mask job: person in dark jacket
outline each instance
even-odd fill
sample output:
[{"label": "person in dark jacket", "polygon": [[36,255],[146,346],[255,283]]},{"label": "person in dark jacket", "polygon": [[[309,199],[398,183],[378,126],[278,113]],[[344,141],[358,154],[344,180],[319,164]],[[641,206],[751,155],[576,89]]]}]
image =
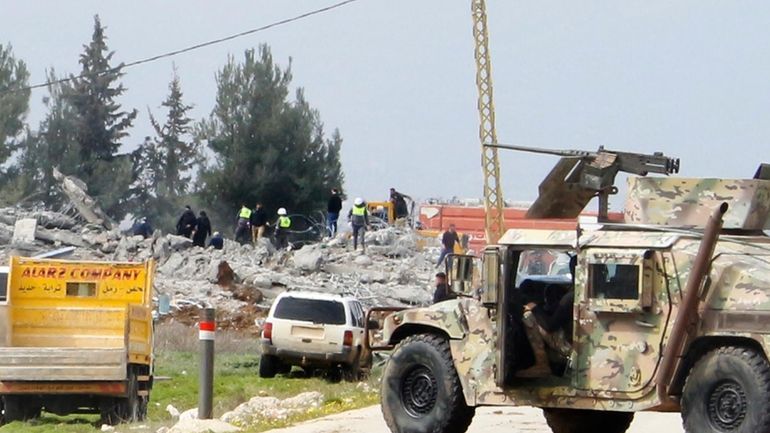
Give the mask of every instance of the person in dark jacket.
[{"label": "person in dark jacket", "polygon": [[443,234],[441,239],[442,245],[442,249],[438,260],[436,266],[438,267],[442,265],[446,256],[454,252],[455,245],[460,245],[459,237],[454,224],[450,224],[448,230]]},{"label": "person in dark jacket", "polygon": [[136,222],[132,228],[132,234],[135,236],[141,236],[146,239],[152,236],[153,230],[151,226],[148,221],[148,217],[143,217],[140,221]]},{"label": "person in dark jacket", "polygon": [[328,201],[327,206],[327,229],[331,238],[335,237],[337,233],[338,228],[338,224],[339,214],[342,208],[342,200],[340,196],[339,192],[336,188],[331,190],[331,195]]},{"label": "person in dark jacket", "polygon": [[210,239],[209,246],[210,246],[217,250],[222,250],[224,245],[224,240],[220,232],[214,232],[212,238]]},{"label": "person in dark jacket", "polygon": [[433,295],[433,304],[438,303],[446,300],[455,299],[456,295],[450,292],[447,281],[447,277],[444,272],[440,272],[435,275],[436,288]]},{"label": "person in dark jacket", "polygon": [[362,198],[355,198],[354,205],[351,209],[348,217],[351,223],[353,231],[354,250],[357,249],[359,238],[362,247],[362,251],[365,252],[365,230],[369,223],[368,212],[365,202]]},{"label": "person in dark jacket", "polygon": [[190,238],[195,227],[197,219],[193,211],[189,205],[185,206],[185,210],[178,220],[176,227],[177,231],[177,235],[184,236]]},{"label": "person in dark jacket", "polygon": [[263,238],[267,224],[267,215],[263,208],[261,203],[256,203],[256,205],[250,216],[250,222],[252,233],[252,242],[256,245],[258,239]]},{"label": "person in dark jacket", "polygon": [[200,211],[199,216],[196,222],[196,227],[193,236],[193,245],[198,246],[204,248],[205,244],[206,238],[211,235],[211,224],[209,219],[205,211]]},{"label": "person in dark jacket", "polygon": [[405,218],[409,216],[409,209],[407,204],[406,199],[413,200],[410,196],[399,192],[394,188],[390,188],[390,200],[393,206],[395,211],[395,215],[396,219]]}]

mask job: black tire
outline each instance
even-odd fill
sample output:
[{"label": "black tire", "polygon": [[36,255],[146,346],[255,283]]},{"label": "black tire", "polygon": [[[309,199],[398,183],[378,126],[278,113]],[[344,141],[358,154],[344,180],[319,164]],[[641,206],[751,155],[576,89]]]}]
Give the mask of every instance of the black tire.
[{"label": "black tire", "polygon": [[127,383],[128,388],[126,397],[114,399],[111,403],[101,410],[101,414],[102,422],[109,425],[117,425],[121,423],[125,423],[140,422],[146,420],[147,408],[147,398],[138,395],[139,387],[137,377],[132,371],[128,376]]},{"label": "black tire", "polygon": [[686,433],[770,433],[770,365],[763,355],[751,349],[738,347],[722,347],[708,353],[699,359],[690,372],[683,390],[682,401],[682,415]]},{"label": "black tire", "polygon": [[406,433],[464,433],[472,421],[476,408],[467,406],[460,381],[453,362],[447,340],[437,335],[423,334],[408,337],[398,344],[385,368],[382,379],[381,404],[384,418],[391,432]]},{"label": "black tire", "polygon": [[259,376],[262,378],[274,378],[278,371],[279,366],[280,362],[276,356],[270,355],[262,355],[260,359],[259,368]]},{"label": "black tire", "polygon": [[360,358],[361,354],[359,349],[356,354],[354,359],[352,363],[344,366],[343,369],[343,376],[344,380],[351,382],[358,382],[361,378],[361,371]]},{"label": "black tire", "polygon": [[41,413],[42,407],[33,400],[23,396],[12,395],[4,397],[4,405],[3,409],[4,413],[2,418],[4,423],[8,423],[16,421],[28,421],[39,417]]},{"label": "black tire", "polygon": [[547,423],[553,433],[624,433],[629,428],[634,416],[632,412],[618,412],[591,410],[544,408],[543,410]]}]

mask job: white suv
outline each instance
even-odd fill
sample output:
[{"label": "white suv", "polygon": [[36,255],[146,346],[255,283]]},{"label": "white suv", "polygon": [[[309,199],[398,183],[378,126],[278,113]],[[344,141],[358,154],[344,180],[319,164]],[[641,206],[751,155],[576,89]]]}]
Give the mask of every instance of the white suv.
[{"label": "white suv", "polygon": [[343,375],[349,380],[358,380],[362,364],[368,365],[364,347],[365,321],[365,312],[361,303],[355,298],[314,292],[289,291],[279,295],[273,303],[262,329],[261,342],[262,353],[259,369],[259,377],[273,377],[278,373],[287,374],[293,366],[300,366],[309,372],[316,368],[323,368],[329,370],[331,380],[339,380]]}]

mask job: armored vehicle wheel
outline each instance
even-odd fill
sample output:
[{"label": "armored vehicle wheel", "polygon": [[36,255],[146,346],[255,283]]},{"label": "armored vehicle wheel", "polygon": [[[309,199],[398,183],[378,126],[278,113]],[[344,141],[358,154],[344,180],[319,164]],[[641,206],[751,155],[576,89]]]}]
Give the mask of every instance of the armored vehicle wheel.
[{"label": "armored vehicle wheel", "polygon": [[384,419],[392,432],[439,433],[462,433],[466,431],[471,422],[476,409],[466,405],[459,378],[453,363],[448,342],[440,336],[424,334],[407,337],[397,346],[386,366],[382,379],[381,402]]},{"label": "armored vehicle wheel", "polygon": [[553,433],[625,433],[633,420],[634,414],[629,412],[617,412],[592,410],[562,409],[544,408],[543,410],[547,422]]},{"label": "armored vehicle wheel", "polygon": [[270,355],[262,355],[260,359],[259,368],[259,377],[264,378],[274,378],[277,373],[280,366],[280,362],[278,358],[274,356]]},{"label": "armored vehicle wheel", "polygon": [[687,379],[682,395],[682,415],[686,432],[695,433],[727,432],[732,433],[770,433],[770,365],[762,355],[751,349],[736,347],[722,347],[706,354],[693,367]]}]

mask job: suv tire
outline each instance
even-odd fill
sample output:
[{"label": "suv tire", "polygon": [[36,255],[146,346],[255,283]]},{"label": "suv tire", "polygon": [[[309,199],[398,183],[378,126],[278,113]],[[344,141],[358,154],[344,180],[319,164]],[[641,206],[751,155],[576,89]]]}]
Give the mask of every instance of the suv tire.
[{"label": "suv tire", "polygon": [[446,339],[436,335],[422,334],[408,337],[399,343],[395,349],[385,368],[382,381],[381,404],[384,418],[390,430],[396,432],[445,433],[462,433],[466,431],[471,422],[476,409],[466,405],[460,381],[451,356],[449,345]]},{"label": "suv tire", "polygon": [[264,378],[274,378],[278,371],[280,367],[280,360],[276,356],[263,354],[260,359],[259,368],[259,377]]},{"label": "suv tire", "polygon": [[548,425],[553,433],[625,433],[633,420],[634,414],[630,412],[617,412],[590,410],[568,409],[544,408],[543,411]]},{"label": "suv tire", "polygon": [[693,433],[728,432],[733,433],[770,433],[770,365],[763,355],[749,348],[735,347],[722,347],[708,353],[699,359],[690,372],[683,390],[682,401],[682,415],[686,432]]}]

